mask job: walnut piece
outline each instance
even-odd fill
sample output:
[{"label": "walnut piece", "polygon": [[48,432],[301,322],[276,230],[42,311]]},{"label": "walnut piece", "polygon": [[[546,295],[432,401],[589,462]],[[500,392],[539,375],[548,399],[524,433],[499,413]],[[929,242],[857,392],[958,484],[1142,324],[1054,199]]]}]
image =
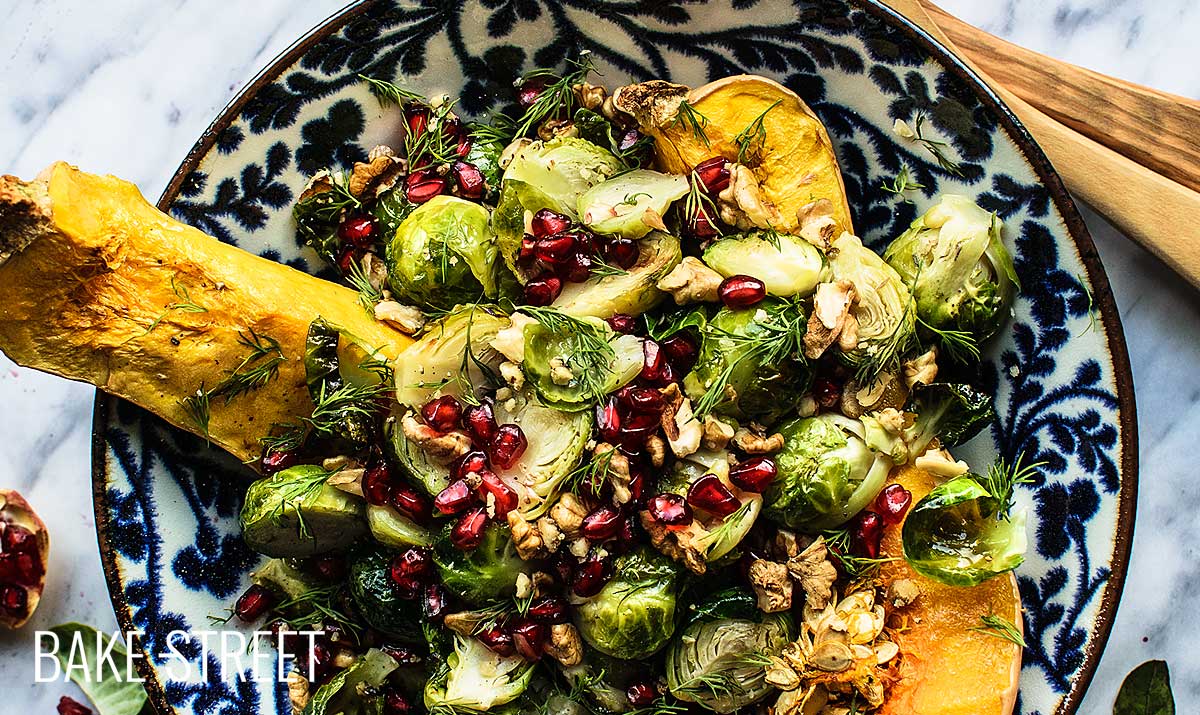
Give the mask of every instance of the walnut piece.
[{"label": "walnut piece", "polygon": [[578,536],[581,525],[588,512],[586,508],[575,495],[565,491],[551,508],[549,514],[563,533],[572,538]]},{"label": "walnut piece", "polygon": [[703,553],[692,544],[692,532],[686,530],[674,531],[670,530],[664,525],[654,520],[648,511],[643,511],[638,514],[643,527],[647,531],[652,545],[659,551],[670,558],[683,563],[689,570],[698,575],[703,575],[707,569],[707,564]]},{"label": "walnut piece", "polygon": [[703,435],[702,444],[705,449],[712,450],[720,450],[725,448],[733,438],[736,430],[730,425],[710,415],[705,417],[703,424]]},{"label": "walnut piece", "polygon": [[836,343],[843,351],[855,348],[858,341],[858,322],[849,311],[858,298],[853,284],[849,280],[818,284],[814,298],[814,309],[809,318],[803,341],[804,345],[804,355],[810,359],[817,359],[831,346]]},{"label": "walnut piece", "polygon": [[703,435],[703,428],[700,422],[694,418],[690,399],[684,397],[677,383],[672,383],[662,390],[664,398],[664,407],[661,417],[661,423],[669,445],[676,456],[685,457],[698,451]]},{"label": "walnut piece", "polygon": [[395,327],[406,335],[415,335],[425,326],[425,318],[423,313],[417,308],[405,305],[393,300],[384,300],[374,305],[374,317]]},{"label": "walnut piece", "polygon": [[806,606],[816,610],[823,609],[830,604],[833,594],[833,585],[837,578],[837,570],[830,561],[827,546],[823,537],[818,537],[809,547],[788,561],[787,569],[790,574],[800,585],[806,596]]},{"label": "walnut piece", "polygon": [[608,96],[605,87],[591,84],[587,82],[581,82],[573,85],[571,89],[579,104],[585,108],[592,111],[596,111],[603,106]]},{"label": "walnut piece", "polygon": [[775,432],[768,437],[760,431],[740,427],[735,433],[732,441],[738,449],[748,454],[767,454],[777,452],[784,447],[785,441],[781,434]]},{"label": "walnut piece", "polygon": [[572,667],[580,664],[582,660],[582,643],[580,635],[574,625],[569,623],[560,623],[552,626],[550,630],[550,636],[544,651],[565,667]]},{"label": "walnut piece", "polygon": [[650,459],[652,467],[662,467],[665,462],[667,444],[660,435],[654,434],[647,439],[646,446],[646,452]]},{"label": "walnut piece", "polygon": [[729,163],[730,184],[718,194],[717,200],[718,210],[723,221],[742,230],[748,230],[754,228],[768,229],[779,224],[781,219],[778,209],[763,194],[759,181],[749,167],[735,163]]},{"label": "walnut piece", "polygon": [[292,670],[287,677],[287,687],[289,700],[292,707],[292,712],[297,715],[303,711],[308,705],[310,698],[310,681],[298,672]]},{"label": "walnut piece", "polygon": [[758,609],[766,613],[774,613],[790,610],[792,603],[792,584],[787,566],[783,564],[763,559],[756,559],[751,563],[748,574],[753,589],[758,599]]},{"label": "walnut piece", "polygon": [[935,381],[938,373],[938,368],[936,360],[938,351],[936,346],[931,346],[926,352],[902,364],[902,377],[907,388],[911,390],[919,383],[928,385]]},{"label": "walnut piece", "polygon": [[525,377],[522,368],[515,363],[508,361],[502,361],[499,366],[499,372],[502,378],[514,391],[520,391],[524,385]]},{"label": "walnut piece", "polygon": [[931,446],[924,453],[913,460],[913,464],[916,468],[944,478],[954,478],[970,471],[969,467],[963,460],[957,460],[943,448]]},{"label": "walnut piece", "polygon": [[895,608],[902,608],[908,606],[918,598],[920,594],[920,587],[916,581],[909,579],[897,579],[889,585],[886,596],[886,601]]},{"label": "walnut piece", "polygon": [[395,156],[390,148],[380,145],[371,150],[368,163],[356,162],[353,167],[347,183],[347,190],[357,198],[376,198],[384,192],[393,188],[407,172],[407,161]]},{"label": "walnut piece", "polygon": [[510,535],[519,557],[524,560],[530,560],[542,557],[546,555],[543,538],[539,529],[527,520],[516,510],[510,510],[507,515],[507,520],[510,530]]},{"label": "walnut piece", "polygon": [[632,116],[644,131],[652,132],[657,129],[666,127],[677,121],[680,106],[686,99],[690,91],[688,87],[660,80],[651,80],[643,83],[623,86],[616,89],[613,95],[613,106],[618,110]]},{"label": "walnut piece", "polygon": [[491,347],[513,363],[519,365],[524,362],[524,330],[526,326],[538,322],[534,319],[518,312],[511,316],[509,326],[499,330],[491,342]]},{"label": "walnut piece", "polygon": [[671,295],[678,306],[698,302],[716,302],[718,298],[718,289],[724,277],[695,257],[687,256],[675,267],[655,284],[661,290]]},{"label": "walnut piece", "polygon": [[462,432],[457,430],[444,433],[439,432],[421,422],[411,412],[404,415],[402,419],[403,434],[420,447],[432,458],[442,464],[447,464],[470,450],[472,446],[469,436]]},{"label": "walnut piece", "polygon": [[537,530],[542,542],[544,550],[550,552],[555,552],[564,541],[565,537],[555,521],[546,515],[537,520],[536,524]]},{"label": "walnut piece", "polygon": [[574,138],[579,136],[579,129],[572,120],[567,119],[549,118],[542,122],[538,128],[537,133],[540,139],[547,141],[557,138]]},{"label": "walnut piece", "polygon": [[633,498],[630,489],[631,476],[630,465],[627,457],[619,452],[614,445],[602,442],[593,449],[594,461],[603,463],[607,461],[607,467],[602,471],[613,490],[613,499],[618,504],[626,504]]}]

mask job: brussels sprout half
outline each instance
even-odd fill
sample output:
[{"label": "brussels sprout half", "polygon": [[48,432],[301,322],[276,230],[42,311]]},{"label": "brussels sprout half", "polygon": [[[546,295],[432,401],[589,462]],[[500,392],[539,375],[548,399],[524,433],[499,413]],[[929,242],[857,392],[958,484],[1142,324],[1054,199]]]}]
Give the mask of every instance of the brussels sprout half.
[{"label": "brussels sprout half", "polygon": [[463,551],[454,546],[450,539],[451,525],[447,524],[433,547],[432,556],[445,587],[471,605],[482,605],[499,598],[509,596],[515,591],[515,585],[518,574],[528,571],[528,565],[518,557],[507,527],[493,522],[487,526],[481,544],[473,550]]},{"label": "brussels sprout half", "polygon": [[317,465],[297,465],[252,483],[247,490],[240,516],[244,540],[253,550],[272,557],[305,557],[344,548],[367,532],[364,501],[325,483],[332,474]]},{"label": "brussels sprout half", "polygon": [[491,218],[491,228],[496,237],[498,251],[512,274],[523,283],[532,277],[532,272],[517,263],[522,239],[526,232],[526,218],[544,207],[557,211],[558,205],[554,199],[526,182],[506,178],[502,184],[499,199]]},{"label": "brussels sprout half", "polygon": [[[375,712],[383,712],[383,696],[378,691],[393,672],[399,667],[396,660],[379,649],[371,648],[349,667],[337,672],[330,681],[318,688],[304,710],[302,715],[368,715]],[[363,693],[375,693],[370,696]]]},{"label": "brussels sprout half", "polygon": [[528,441],[527,448],[512,467],[496,470],[498,476],[517,492],[520,499],[518,508],[527,520],[533,520],[542,515],[556,500],[566,479],[580,462],[592,431],[593,419],[591,411],[568,412],[541,405],[530,389],[525,389],[509,400],[498,402],[495,406],[495,416],[499,424],[514,423],[519,424]]},{"label": "brussels sprout half", "polygon": [[992,397],[966,384],[934,383],[929,385],[918,384],[914,389],[906,409],[917,414],[915,422],[905,435],[912,457],[922,454],[933,439],[937,437],[942,447],[955,447],[969,440],[975,436],[995,419],[995,415]]},{"label": "brussels sprout half", "polygon": [[917,312],[923,322],[935,329],[965,331],[979,343],[994,335],[1007,318],[1018,287],[1018,283],[1012,260],[1000,237],[1002,224],[997,216],[984,210],[964,196],[947,194],[889,245],[883,258],[900,274],[915,296]]},{"label": "brussels sprout half", "polygon": [[535,309],[526,307],[521,310],[535,317],[536,321],[524,327],[524,369],[526,377],[544,404],[560,410],[575,411],[587,409],[599,398],[631,382],[643,368],[642,340],[632,335],[617,335],[604,320],[589,317],[577,318],[552,309]]},{"label": "brussels sprout half", "polygon": [[601,653],[625,660],[643,659],[659,651],[670,639],[674,631],[679,572],[674,562],[653,550],[644,547],[619,558],[616,564],[616,574],[597,595],[576,608],[576,624],[584,640]]},{"label": "brussels sprout half", "polygon": [[819,283],[827,279],[829,270],[825,257],[816,247],[798,236],[760,231],[755,231],[741,236],[733,236],[717,240],[704,251],[703,258],[705,263],[724,276],[749,275],[763,281],[768,294],[783,297],[810,295]]},{"label": "brussels sprout half", "polygon": [[[579,197],[577,204],[578,214],[583,224],[599,233],[619,235],[628,238],[638,239],[649,233],[655,225],[661,225],[663,217],[672,203],[686,195],[689,190],[689,180],[683,176],[667,174],[645,169],[635,169],[618,175],[590,188]],[[647,224],[647,212],[653,215]]]},{"label": "brussels sprout half", "polygon": [[423,334],[396,359],[393,366],[397,402],[418,409],[434,397],[449,394],[461,398],[475,386],[484,386],[496,376],[496,371],[502,358],[490,345],[497,332],[509,325],[509,318],[482,306],[458,308],[436,323],[427,326]]},{"label": "brussels sprout half", "polygon": [[734,618],[722,618],[696,621],[683,630],[672,643],[666,654],[666,677],[669,690],[677,699],[696,703],[719,714],[731,713],[760,700],[775,689],[765,681],[765,669],[760,657],[778,653],[792,638],[793,624],[790,615],[782,613],[767,616],[760,622]]},{"label": "brussels sprout half", "polygon": [[858,342],[856,348],[844,354],[845,359],[852,365],[863,370],[867,382],[883,370],[897,368],[906,351],[913,345],[915,338],[916,317],[913,299],[901,276],[878,255],[862,244],[860,239],[848,233],[843,233],[833,241],[829,255],[833,280],[845,280],[854,284],[857,300],[853,313],[858,323]]},{"label": "brussels sprout half", "polygon": [[619,313],[637,316],[649,311],[663,300],[665,293],[657,288],[657,282],[682,260],[680,240],[674,236],[655,230],[640,241],[638,261],[625,272],[593,276],[581,283],[566,283],[552,306],[569,315],[580,317],[593,317],[605,319]]},{"label": "brussels sprout half", "polygon": [[488,211],[482,205],[451,196],[442,195],[433,198],[410,213],[402,222],[389,241],[386,256],[389,269],[389,286],[401,301],[422,307],[445,309],[484,298],[498,298],[500,277],[496,239],[490,228]]},{"label": "brussels sprout half", "polygon": [[491,711],[520,697],[530,685],[536,664],[518,656],[501,656],[490,650],[476,639],[455,634],[453,641],[453,651],[445,657],[443,664],[429,681],[424,690],[424,705],[432,712],[440,707],[457,713],[460,709],[470,712]]},{"label": "brussels sprout half", "polygon": [[390,506],[382,505],[367,505],[367,521],[372,537],[378,542],[391,548],[402,549],[414,546],[429,546],[433,541],[433,533],[402,515]]},{"label": "brussels sprout half", "polygon": [[[515,154],[503,174],[504,182],[515,181],[522,182],[551,200],[551,209],[576,218],[579,199],[586,191],[626,168],[623,164],[607,150],[587,140],[576,138],[558,138],[545,142],[533,141]],[[537,210],[526,205],[527,210]]]},{"label": "brussels sprout half", "polygon": [[893,464],[889,456],[872,450],[865,441],[866,431],[862,422],[832,412],[815,417],[794,420],[779,426],[777,430],[785,439],[784,449],[774,456],[779,474],[764,494],[765,506],[762,514],[771,521],[810,533],[835,527],[847,521],[873,501],[881,489]]}]

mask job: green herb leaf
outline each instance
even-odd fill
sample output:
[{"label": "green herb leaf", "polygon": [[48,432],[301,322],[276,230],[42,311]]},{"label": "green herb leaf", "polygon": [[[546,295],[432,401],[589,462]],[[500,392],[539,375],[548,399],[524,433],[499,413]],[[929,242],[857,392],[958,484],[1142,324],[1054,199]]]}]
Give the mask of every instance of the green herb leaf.
[{"label": "green herb leaf", "polygon": [[735,143],[738,147],[737,163],[746,165],[748,160],[760,153],[766,141],[766,133],[764,122],[766,115],[784,100],[779,99],[769,106],[735,137]]},{"label": "green herb leaf", "polygon": [[900,170],[893,180],[891,184],[885,183],[881,185],[882,190],[898,195],[905,203],[912,203],[911,199],[904,195],[907,191],[927,188],[922,184],[917,182],[911,178],[907,166],[902,166]]},{"label": "green herb leaf", "polygon": [[930,139],[923,134],[923,126],[925,119],[924,114],[918,114],[915,119],[914,127],[915,139],[924,146],[934,157],[940,167],[947,172],[962,177],[963,173],[958,162],[948,157],[945,150],[948,146],[947,142]]},{"label": "green herb leaf", "polygon": [[577,104],[577,100],[573,87],[584,82],[595,69],[589,52],[581,52],[578,59],[567,63],[574,68],[561,75],[552,70],[540,69],[531,71],[523,77],[522,82],[527,82],[534,79],[546,79],[546,85],[536,100],[523,114],[517,125],[515,136],[524,136],[537,128],[545,119],[557,116],[571,116]]},{"label": "green herb leaf", "polygon": [[1166,662],[1159,660],[1151,660],[1140,665],[1127,676],[1121,687],[1114,704],[1113,715],[1175,715],[1175,704],[1170,684],[1169,668]]},{"label": "green herb leaf", "polygon": [[992,615],[981,616],[981,625],[973,627],[970,630],[979,632],[1014,643],[1022,648],[1027,648],[1026,643],[1020,631],[1014,623],[1000,616]]},{"label": "green herb leaf", "polygon": [[[97,710],[98,715],[137,715],[142,709],[147,699],[146,691],[141,683],[136,680],[137,674],[128,667],[127,652],[120,642],[112,644],[112,638],[87,625],[78,623],[68,623],[51,628],[50,632],[55,634],[60,642],[55,654],[67,675],[80,687]],[[111,643],[111,660],[101,660],[102,653],[108,652]],[[74,649],[71,644],[78,638],[82,649]],[[86,669],[79,668],[80,661],[86,665]]]},{"label": "green herb leaf", "polygon": [[690,129],[694,138],[702,142],[706,148],[710,147],[710,141],[705,130],[709,123],[709,119],[693,107],[685,100],[680,103],[677,114],[672,126],[683,126]]}]

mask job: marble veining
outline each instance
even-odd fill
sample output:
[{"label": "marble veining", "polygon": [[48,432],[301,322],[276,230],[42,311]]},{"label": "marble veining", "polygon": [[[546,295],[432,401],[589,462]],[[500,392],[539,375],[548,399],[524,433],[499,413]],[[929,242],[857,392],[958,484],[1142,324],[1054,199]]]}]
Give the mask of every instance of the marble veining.
[{"label": "marble veining", "polygon": [[[135,180],[148,196],[156,197],[189,147],[219,109],[267,62],[311,26],[338,9],[339,2],[264,0],[219,15],[203,0],[152,3],[145,0],[104,0],[86,4],[58,1],[12,4],[0,12],[0,98],[0,171],[30,177],[54,159],[66,159],[91,170],[110,172]],[[1200,662],[1195,657],[1195,612],[1200,609],[1199,520],[1181,506],[1200,502],[1200,488],[1189,457],[1197,432],[1191,419],[1200,417],[1200,304],[1195,291],[1085,208],[1124,321],[1138,396],[1141,458],[1138,528],[1125,595],[1110,642],[1080,713],[1107,715],[1122,676],[1146,658],[1165,658],[1171,663],[1179,712],[1200,711]],[[37,507],[51,527],[53,554],[47,595],[30,628],[18,634],[0,633],[0,687],[16,711],[47,712],[71,686],[33,685],[32,630],[75,619],[108,629],[115,626],[96,551],[89,479],[92,389],[18,367],[0,356],[0,486],[21,490]],[[1200,30],[1200,6],[1190,0],[1005,0],[943,0],[946,9],[1018,43],[1104,72],[1190,96],[1200,96],[1200,78],[1193,72],[1195,31]]]}]

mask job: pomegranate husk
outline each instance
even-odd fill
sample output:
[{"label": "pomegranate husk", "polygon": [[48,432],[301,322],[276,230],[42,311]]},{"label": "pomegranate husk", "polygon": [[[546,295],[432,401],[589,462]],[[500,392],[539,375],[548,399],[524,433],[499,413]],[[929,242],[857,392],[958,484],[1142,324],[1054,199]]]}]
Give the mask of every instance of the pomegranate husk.
[{"label": "pomegranate husk", "polygon": [[[35,584],[14,583],[26,590],[27,599],[25,613],[20,618],[0,609],[0,626],[10,629],[17,629],[26,624],[36,610],[44,590],[50,548],[49,533],[45,524],[25,499],[15,491],[0,489],[0,544],[3,544],[3,532],[11,524],[23,527],[32,533],[41,568],[41,575]],[[0,583],[0,588],[8,584]]]}]

